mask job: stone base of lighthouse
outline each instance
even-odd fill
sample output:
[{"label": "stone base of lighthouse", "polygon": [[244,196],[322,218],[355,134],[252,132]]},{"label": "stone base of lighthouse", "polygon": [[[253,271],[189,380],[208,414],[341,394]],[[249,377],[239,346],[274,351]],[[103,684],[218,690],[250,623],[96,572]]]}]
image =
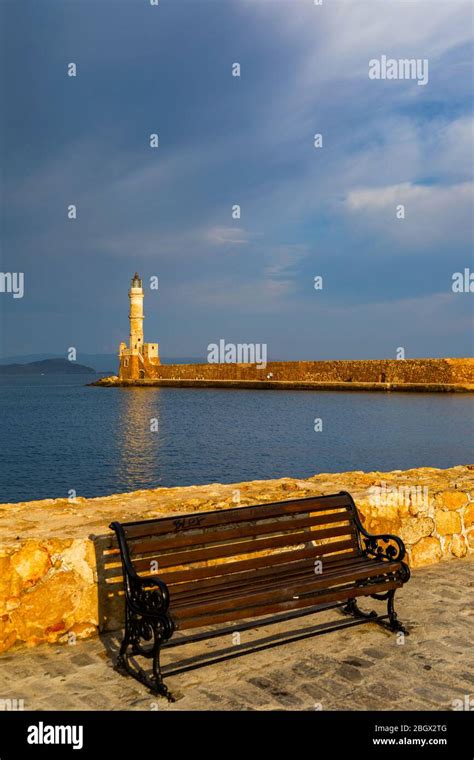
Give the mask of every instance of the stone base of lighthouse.
[{"label": "stone base of lighthouse", "polygon": [[143,344],[143,351],[138,352],[127,348],[125,343],[120,345],[119,360],[119,378],[122,380],[152,379],[157,377],[160,365],[160,361],[158,353],[158,344]]}]

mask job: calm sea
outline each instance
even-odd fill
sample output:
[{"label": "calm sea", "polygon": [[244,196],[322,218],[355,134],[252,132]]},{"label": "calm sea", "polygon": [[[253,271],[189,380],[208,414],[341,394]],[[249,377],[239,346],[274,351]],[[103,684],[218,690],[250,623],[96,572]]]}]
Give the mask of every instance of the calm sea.
[{"label": "calm sea", "polygon": [[[240,481],[291,476],[304,478],[320,472],[403,469],[421,466],[445,467],[472,462],[474,445],[472,394],[435,394],[192,389],[103,389],[84,386],[94,377],[47,376],[33,377],[18,376],[0,379],[2,406],[2,453],[0,469],[0,502],[66,497],[72,488],[79,495],[88,497],[152,487]],[[316,418],[323,420],[321,433],[314,430]]]}]

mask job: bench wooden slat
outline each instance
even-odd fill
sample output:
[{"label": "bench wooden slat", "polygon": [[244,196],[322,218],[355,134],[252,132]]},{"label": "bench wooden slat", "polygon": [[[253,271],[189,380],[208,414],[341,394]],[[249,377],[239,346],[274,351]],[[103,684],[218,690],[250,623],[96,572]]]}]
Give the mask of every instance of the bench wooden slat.
[{"label": "bench wooden slat", "polygon": [[[271,549],[287,547],[292,545],[297,546],[311,542],[341,536],[350,536],[355,549],[357,542],[357,535],[354,526],[351,525],[324,530],[312,531],[303,531],[253,540],[243,541],[183,551],[159,556],[159,568],[168,567],[176,567],[196,562],[213,560],[229,556],[237,556],[247,554],[252,554]],[[149,569],[152,557],[137,559],[133,563],[136,570]]]},{"label": "bench wooden slat", "polygon": [[[239,600],[244,606],[283,601],[291,594],[296,596],[354,581],[371,578],[385,572],[378,562],[373,563],[369,561],[359,568],[336,568],[333,572],[329,572],[320,577],[315,576],[293,579],[284,577],[272,589],[270,583],[263,591],[258,588],[247,587],[244,592],[240,591],[234,596],[217,596],[210,600],[202,600],[198,593],[192,603],[181,601],[178,596],[172,599],[174,610],[186,617],[189,617],[198,610],[200,615],[233,609],[239,606]],[[393,570],[399,569],[399,563],[395,563]]]},{"label": "bench wooden slat", "polygon": [[166,517],[133,523],[121,523],[128,541],[142,537],[164,535],[168,533],[172,534],[204,527],[222,526],[243,520],[256,520],[281,516],[281,515],[302,512],[330,511],[330,510],[350,506],[350,502],[347,496],[342,494],[320,497],[309,497],[281,502],[274,502],[246,507],[239,507],[202,512],[178,514],[172,517]]},{"label": "bench wooden slat", "polygon": [[175,535],[167,535],[162,537],[145,540],[141,539],[130,544],[130,557],[158,552],[161,554],[183,548],[216,543],[222,543],[232,540],[277,533],[294,532],[298,529],[315,527],[319,525],[330,525],[351,522],[351,515],[346,509],[326,515],[316,514],[305,517],[289,515],[285,519],[260,521],[242,522],[235,527],[231,524],[223,529],[214,527],[209,530],[191,531]]},{"label": "bench wooden slat", "polygon": [[172,616],[178,630],[184,630],[243,619],[252,618],[274,613],[299,609],[309,606],[309,599],[312,605],[338,601],[361,596],[366,596],[376,593],[382,593],[392,589],[399,588],[402,584],[400,580],[383,582],[366,587],[354,586],[347,586],[336,591],[324,590],[315,593],[310,597],[306,597],[302,599],[292,599],[271,604],[263,604],[259,606],[248,606],[224,611],[220,613],[213,613],[206,616],[195,616],[187,618],[171,611]]},{"label": "bench wooden slat", "polygon": [[[210,589],[204,589],[198,593],[190,591],[180,594],[173,590],[171,592],[172,604],[180,606],[188,604],[200,604],[217,599],[230,598],[238,598],[245,592],[251,594],[261,589],[277,589],[289,584],[294,584],[304,581],[310,582],[319,576],[313,573],[312,565],[293,569],[285,573],[281,573],[275,576],[260,577],[254,580],[249,578],[237,584],[230,585],[223,582]],[[342,569],[360,570],[363,566],[360,560],[358,563],[340,564],[335,567],[327,568],[324,577],[330,577],[335,578],[337,573]],[[384,567],[380,566],[380,573],[385,574],[388,569],[385,563]]]},{"label": "bench wooden slat", "polygon": [[[197,563],[176,571],[173,567],[162,569],[157,558],[158,568],[151,569],[151,562],[153,558],[137,559],[133,562],[136,569],[142,577],[157,575],[170,586],[186,581],[190,582],[201,579],[222,575],[230,575],[241,570],[276,566],[282,563],[296,561],[300,559],[314,557],[328,560],[337,555],[350,557],[360,555],[361,551],[354,543],[353,538],[343,540],[328,541],[322,544],[302,549],[291,549],[287,552],[283,551],[245,559],[235,559],[224,557],[221,561],[217,561],[210,565],[205,562]],[[116,580],[122,579],[122,567],[119,563],[119,556],[111,556],[104,565],[103,576],[107,583],[112,583]]]},{"label": "bench wooden slat", "polygon": [[[231,593],[253,585],[267,585],[274,582],[279,583],[281,578],[318,577],[314,570],[314,559],[305,559],[298,561],[284,564],[277,566],[268,566],[260,569],[243,572],[231,576],[226,575],[200,580],[198,590],[195,581],[171,585],[169,586],[172,600],[181,603],[182,599],[199,597],[200,601],[206,596],[212,597],[213,594]],[[356,555],[352,558],[348,558],[346,554],[324,564],[324,573],[333,572],[341,567],[355,568],[364,565],[368,560]]]},{"label": "bench wooden slat", "polygon": [[331,556],[337,552],[345,552],[339,556],[354,556],[360,554],[360,550],[354,548],[353,541],[346,540],[329,543],[300,550],[296,550],[236,561],[219,563],[219,564],[169,572],[159,573],[161,578],[171,587],[175,584],[186,581],[193,582],[224,575],[228,577],[243,570],[252,570],[265,567],[275,567],[281,564],[308,558],[316,559],[322,556]]}]

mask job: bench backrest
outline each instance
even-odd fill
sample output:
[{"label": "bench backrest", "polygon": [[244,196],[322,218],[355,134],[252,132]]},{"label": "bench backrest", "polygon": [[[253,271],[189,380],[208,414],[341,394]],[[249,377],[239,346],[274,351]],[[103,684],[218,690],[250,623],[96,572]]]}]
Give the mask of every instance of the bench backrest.
[{"label": "bench backrest", "polygon": [[195,582],[237,572],[250,574],[257,568],[273,567],[278,573],[278,567],[290,562],[313,563],[318,560],[325,562],[336,562],[361,554],[358,532],[358,518],[354,503],[347,492],[332,495],[214,511],[178,515],[139,522],[121,523],[118,530],[123,533],[122,547],[138,575],[157,575],[169,585]]}]

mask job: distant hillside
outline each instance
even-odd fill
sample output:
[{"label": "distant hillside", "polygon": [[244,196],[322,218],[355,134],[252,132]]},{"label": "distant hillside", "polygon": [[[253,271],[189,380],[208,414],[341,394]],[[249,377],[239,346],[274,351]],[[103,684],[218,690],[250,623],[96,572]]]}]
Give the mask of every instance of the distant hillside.
[{"label": "distant hillside", "polygon": [[88,366],[61,358],[54,358],[22,364],[18,363],[5,365],[0,365],[0,375],[22,375],[26,374],[30,375],[53,374],[96,374],[95,370]]},{"label": "distant hillside", "polygon": [[[90,354],[78,350],[77,355],[77,361],[90,367],[99,373],[115,374],[118,369],[118,354]],[[34,363],[48,359],[63,358],[58,354],[48,354],[35,354],[11,356],[0,356],[0,371],[2,366],[16,364],[24,365],[28,363]],[[163,364],[170,364],[207,363],[207,355],[200,357],[188,357],[184,356],[174,357],[160,357]]]}]

